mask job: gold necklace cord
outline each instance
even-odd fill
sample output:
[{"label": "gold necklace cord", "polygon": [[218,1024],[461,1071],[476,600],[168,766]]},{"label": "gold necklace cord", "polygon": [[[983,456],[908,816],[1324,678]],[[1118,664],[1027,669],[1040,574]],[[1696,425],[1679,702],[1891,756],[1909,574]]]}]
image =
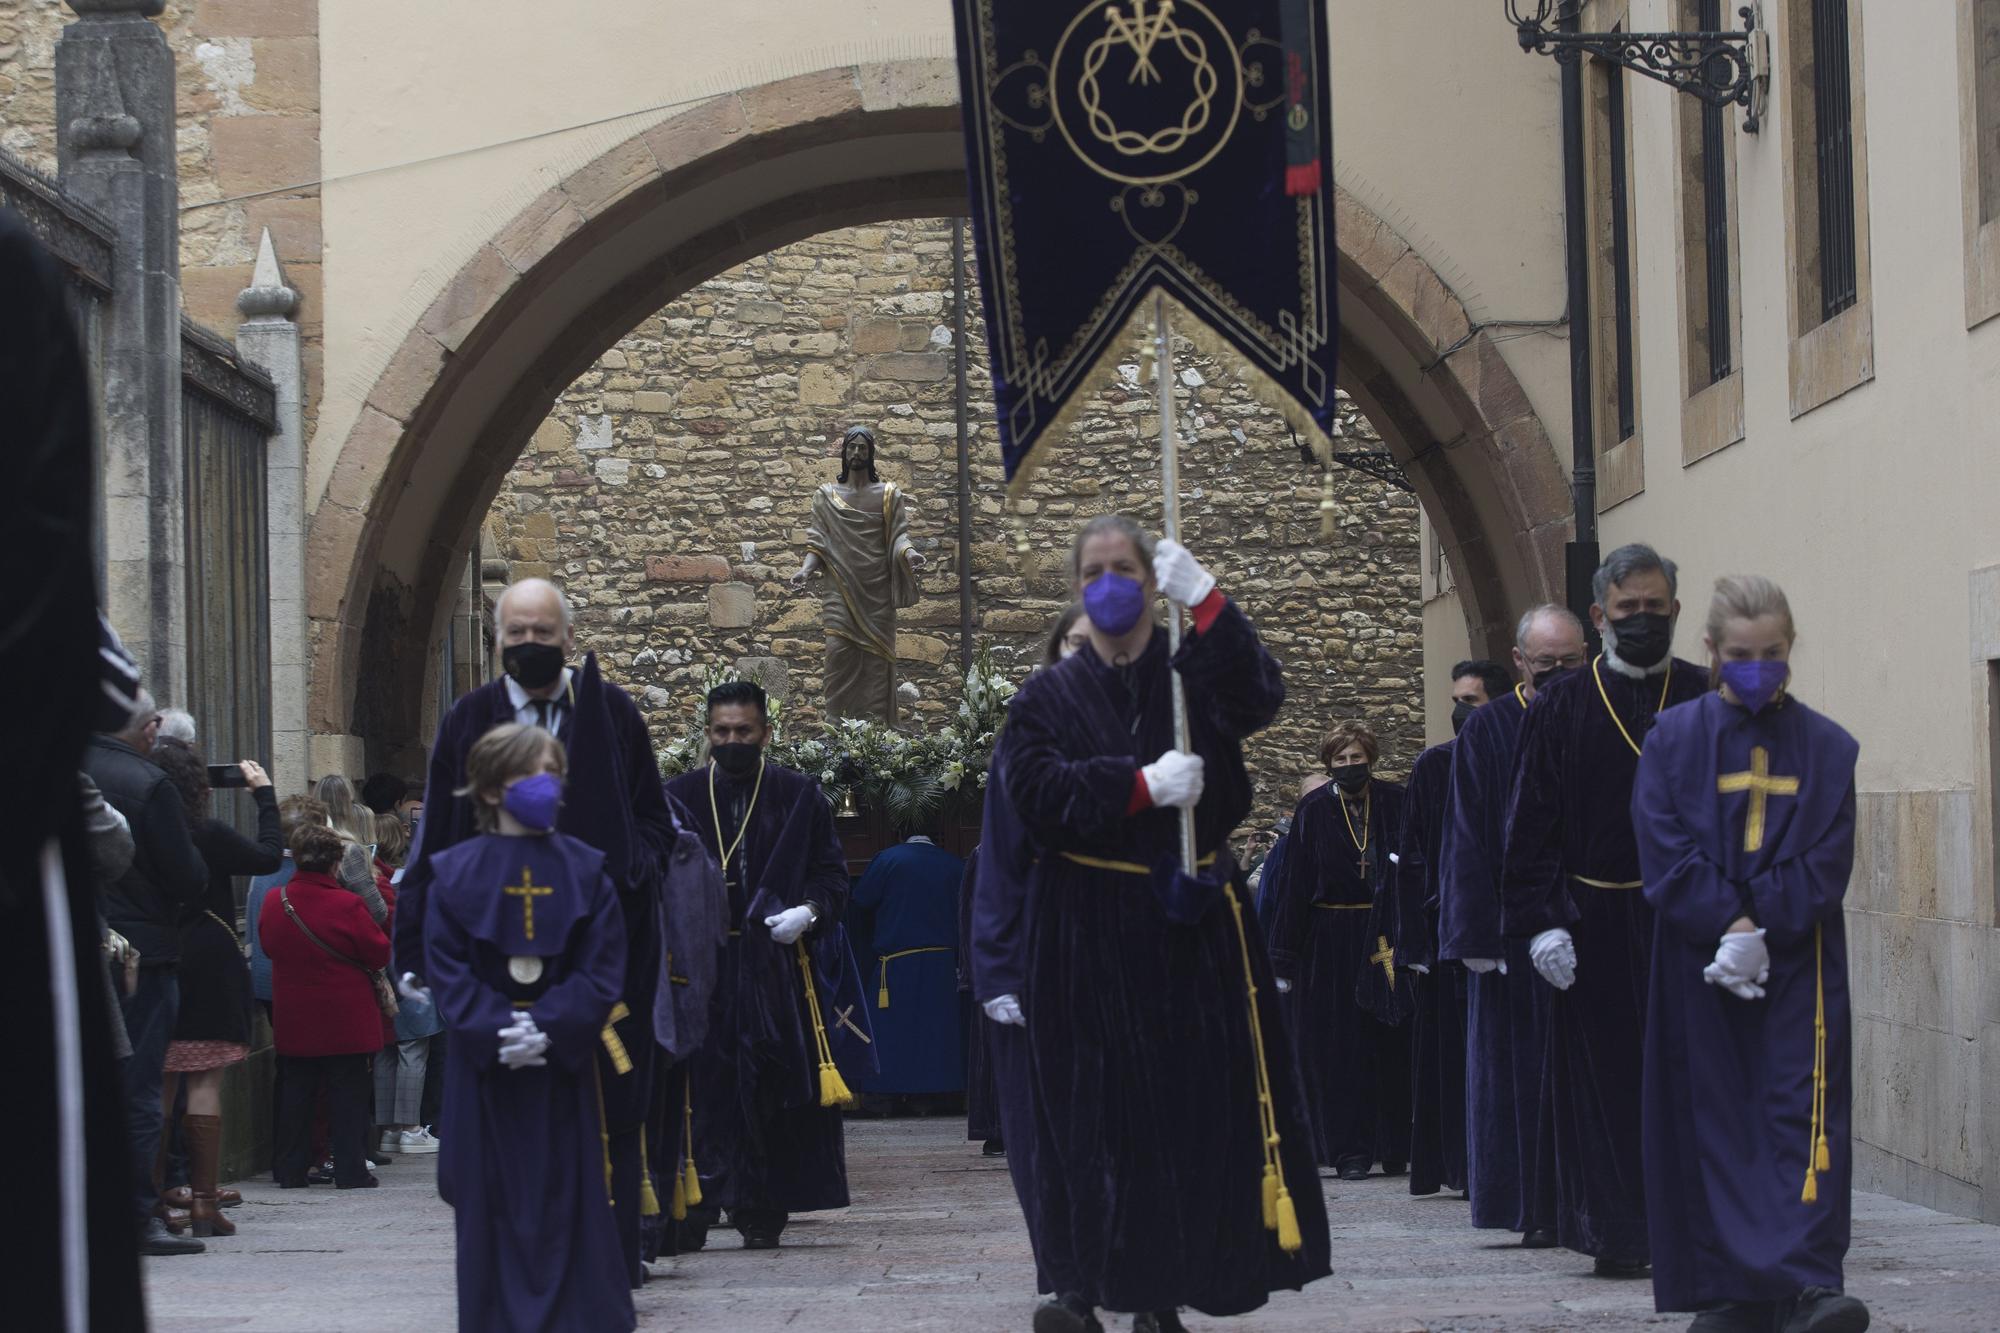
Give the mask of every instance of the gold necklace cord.
[{"label": "gold necklace cord", "polygon": [[1344,795],[1337,798],[1342,810],[1349,834],[1358,851],[1365,855],[1372,826],[1372,779],[1364,795],[1364,821],[1361,833],[1357,838],[1352,821],[1347,809],[1347,801]]},{"label": "gold necklace cord", "polygon": [[[743,841],[760,795],[766,765],[761,760],[758,776],[735,841],[721,855],[720,867],[726,875],[729,864]],[[715,765],[712,759],[709,766],[709,780],[708,784],[712,819],[715,827],[718,849],[722,847],[724,836],[719,814],[715,788]]]},{"label": "gold necklace cord", "polygon": [[[1609,699],[1599,670],[1602,654],[1592,662],[1593,677],[1602,701],[1618,730],[1635,755],[1643,753],[1640,744],[1634,741]],[[1671,659],[1664,675],[1659,704],[1656,708],[1656,716],[1665,706],[1673,669]]]}]

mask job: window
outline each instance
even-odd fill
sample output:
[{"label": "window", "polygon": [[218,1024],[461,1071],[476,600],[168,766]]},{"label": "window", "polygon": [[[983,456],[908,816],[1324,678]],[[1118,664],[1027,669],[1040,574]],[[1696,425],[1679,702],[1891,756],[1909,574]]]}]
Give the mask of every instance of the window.
[{"label": "window", "polygon": [[[1684,378],[1681,413],[1682,462],[1687,465],[1744,437],[1743,388],[1737,352],[1741,341],[1740,269],[1734,180],[1738,120],[1735,107],[1715,107],[1691,95],[1681,94],[1673,102],[1680,253],[1679,307]],[[1673,14],[1681,30],[1724,31],[1726,0],[1678,0]]]},{"label": "window", "polygon": [[1965,219],[1966,321],[1969,328],[2000,313],[2000,0],[1958,0],[1960,28],[1961,110],[1963,145],[1962,179]]},{"label": "window", "polygon": [[1872,316],[1870,308],[1865,131],[1862,89],[1862,0],[1785,0],[1784,20],[1778,30],[1784,93],[1780,114],[1787,140],[1785,187],[1791,226],[1786,237],[1791,293],[1791,412],[1795,418],[1873,378]]},{"label": "window", "polygon": [[[1699,246],[1690,245],[1690,260],[1699,258],[1700,300],[1690,304],[1699,310],[1697,346],[1704,354],[1693,373],[1704,376],[1694,388],[1724,380],[1732,371],[1732,345],[1728,192],[1724,109],[1693,98],[1693,109],[1699,125],[1694,147],[1694,188],[1700,207]],[[1721,31],[1721,0],[1695,0],[1697,31]],[[1698,266],[1690,261],[1690,278]]]},{"label": "window", "polygon": [[[1640,397],[1636,350],[1638,340],[1634,259],[1635,211],[1628,73],[1616,62],[1592,59],[1584,66],[1586,200],[1590,256],[1588,282],[1598,500],[1600,510],[1608,509],[1643,490]],[[1583,25],[1601,32],[1624,29],[1625,5],[1600,4],[1584,14]]]}]

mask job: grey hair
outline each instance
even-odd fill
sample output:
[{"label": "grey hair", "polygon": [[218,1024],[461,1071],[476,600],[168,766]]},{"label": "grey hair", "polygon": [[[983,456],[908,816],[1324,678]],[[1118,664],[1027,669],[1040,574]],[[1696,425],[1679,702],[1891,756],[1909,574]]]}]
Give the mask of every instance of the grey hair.
[{"label": "grey hair", "polygon": [[174,708],[163,710],[160,714],[161,723],[157,736],[158,740],[177,742],[191,747],[195,744],[197,737],[195,721],[189,712],[183,709]]},{"label": "grey hair", "polygon": [[1092,519],[1080,529],[1074,541],[1069,561],[1069,572],[1072,585],[1076,584],[1080,578],[1082,548],[1091,538],[1109,533],[1119,533],[1130,539],[1141,564],[1150,576],[1152,572],[1155,547],[1155,538],[1131,519],[1121,514],[1105,514]]},{"label": "grey hair", "polygon": [[1548,602],[1534,606],[1524,613],[1517,623],[1514,645],[1525,653],[1525,642],[1539,621],[1545,617],[1553,617],[1574,627],[1581,637],[1583,630],[1581,622],[1575,614],[1565,607],[1552,602]]},{"label": "grey hair", "polygon": [[572,610],[569,601],[561,588],[549,580],[537,577],[531,577],[509,584],[501,593],[494,603],[494,610],[496,637],[500,631],[498,623],[502,618],[502,611],[507,600],[518,591],[531,588],[545,588],[554,594],[559,608],[562,626],[567,629],[573,626]]},{"label": "grey hair", "polygon": [[1618,548],[1610,553],[1596,571],[1592,581],[1593,601],[1603,607],[1612,586],[1624,584],[1632,575],[1656,571],[1662,573],[1669,585],[1669,597],[1677,596],[1677,564],[1661,556],[1654,548],[1642,543],[1632,543]]}]

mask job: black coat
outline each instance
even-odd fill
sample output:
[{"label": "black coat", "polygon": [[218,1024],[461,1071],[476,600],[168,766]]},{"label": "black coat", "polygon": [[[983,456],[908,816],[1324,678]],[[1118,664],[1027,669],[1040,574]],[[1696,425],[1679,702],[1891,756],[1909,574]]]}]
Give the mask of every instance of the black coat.
[{"label": "black coat", "polygon": [[83,765],[109,802],[127,818],[135,841],[134,861],[124,875],[104,888],[101,904],[107,923],[140,951],[142,968],[178,963],[181,925],[199,908],[208,885],[209,871],[190,834],[184,802],[163,771],[120,740],[99,734],[90,740]]},{"label": "black coat", "polygon": [[187,923],[182,934],[179,973],[180,1007],[172,1039],[182,1041],[209,1040],[249,1044],[251,999],[249,971],[235,929],[234,876],[269,874],[282,866],[284,848],[277,803],[272,789],[264,786],[251,793],[257,805],[258,835],[254,842],[223,821],[207,818],[194,831],[194,841],[209,870],[209,885],[201,907]]}]

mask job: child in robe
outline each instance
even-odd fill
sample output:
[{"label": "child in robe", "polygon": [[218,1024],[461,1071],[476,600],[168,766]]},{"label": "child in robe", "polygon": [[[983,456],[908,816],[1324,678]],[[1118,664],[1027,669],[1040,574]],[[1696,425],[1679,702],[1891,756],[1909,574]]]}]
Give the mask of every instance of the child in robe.
[{"label": "child in robe", "polygon": [[554,829],[567,759],[562,744],[541,728],[507,724],[488,731],[469,751],[465,795],[474,801],[482,833],[438,855],[424,931],[426,976],[449,1037],[439,1168],[439,1191],[456,1212],[459,1329],[469,1331],[631,1330],[636,1321],[612,1212],[595,1054],[621,992],[627,950],[621,913],[600,852]]}]

